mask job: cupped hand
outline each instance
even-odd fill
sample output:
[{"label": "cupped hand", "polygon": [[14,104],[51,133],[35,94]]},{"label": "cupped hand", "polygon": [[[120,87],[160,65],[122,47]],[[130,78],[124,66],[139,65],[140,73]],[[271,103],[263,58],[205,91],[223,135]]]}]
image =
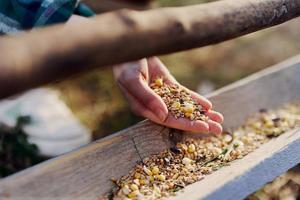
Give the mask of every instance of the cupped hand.
[{"label": "cupped hand", "polygon": [[[161,61],[157,58],[153,57],[148,59],[143,59],[135,62],[127,63],[115,66],[113,70],[115,78],[121,90],[127,99],[131,107],[132,111],[159,124],[186,131],[208,133],[220,134],[222,131],[221,123],[223,122],[223,118],[222,114],[212,110],[212,106],[211,102],[202,96],[186,88],[178,83]],[[152,90],[149,85],[150,82],[157,77],[163,77],[165,82],[171,84],[176,84],[190,92],[194,100],[204,107],[207,111],[206,115],[210,118],[206,122],[198,120],[191,121],[191,120],[184,118],[179,118],[177,119],[169,113],[166,105],[163,101],[161,97]]]}]

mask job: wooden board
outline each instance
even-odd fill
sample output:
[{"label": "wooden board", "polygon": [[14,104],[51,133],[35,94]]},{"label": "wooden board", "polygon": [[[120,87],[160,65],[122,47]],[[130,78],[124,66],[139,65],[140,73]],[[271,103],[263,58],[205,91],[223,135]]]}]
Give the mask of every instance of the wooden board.
[{"label": "wooden board", "polygon": [[[78,150],[48,161],[4,179],[0,181],[0,199],[39,199],[43,197],[59,199],[67,198],[74,199],[97,199],[110,190],[112,184],[109,178],[118,178],[128,172],[142,158],[158,152],[169,147],[190,134],[182,134],[178,131],[157,125],[146,120],[136,125],[120,132],[95,142]],[[216,172],[200,182],[190,186],[183,195],[175,198],[183,199],[187,196],[191,199],[205,198],[210,199],[217,199],[224,195],[224,199],[232,199],[236,194],[237,199],[244,197],[259,187],[293,166],[299,162],[299,144],[300,132],[296,131],[284,135],[264,145],[259,149],[243,159],[236,161],[233,165]],[[208,97],[213,101],[215,109],[225,114],[225,128],[238,126],[246,117],[262,108],[274,108],[293,100],[300,99],[300,55],[278,65],[253,75],[215,92]]]}]

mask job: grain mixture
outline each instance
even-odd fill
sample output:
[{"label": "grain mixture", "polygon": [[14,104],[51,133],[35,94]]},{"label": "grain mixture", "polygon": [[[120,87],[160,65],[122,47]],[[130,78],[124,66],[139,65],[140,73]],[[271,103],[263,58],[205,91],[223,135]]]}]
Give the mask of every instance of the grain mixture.
[{"label": "grain mixture", "polygon": [[123,199],[127,200],[131,199],[142,200],[162,199],[174,194],[184,188],[188,185],[201,180],[208,174],[226,165],[229,165],[230,161],[241,158],[254,150],[274,137],[278,136],[298,126],[300,121],[300,104],[291,104],[274,111],[263,110],[247,120],[243,125],[236,129],[231,133],[227,132],[220,136],[215,136],[198,139],[192,139],[179,143],[175,146],[158,154],[152,156],[143,160],[143,164],[136,165],[132,171],[128,174],[115,181],[116,187],[112,194],[112,198],[118,200]]},{"label": "grain mixture", "polygon": [[192,120],[198,120],[207,121],[208,117],[205,115],[206,111],[202,106],[193,99],[191,95],[186,89],[182,88],[175,84],[166,84],[163,79],[164,78],[157,77],[150,85],[150,86],[154,92],[158,94],[166,104],[169,111],[175,118],[186,118]]}]

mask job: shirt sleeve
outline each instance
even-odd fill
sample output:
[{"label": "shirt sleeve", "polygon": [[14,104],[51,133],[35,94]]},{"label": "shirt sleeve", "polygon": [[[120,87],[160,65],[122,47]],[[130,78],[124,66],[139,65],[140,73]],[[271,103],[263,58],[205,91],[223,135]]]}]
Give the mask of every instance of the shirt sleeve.
[{"label": "shirt sleeve", "polygon": [[31,28],[65,22],[70,18],[73,13],[84,16],[89,17],[94,15],[94,12],[90,8],[76,0],[0,0],[0,34],[8,34],[18,32],[22,30],[31,29]]},{"label": "shirt sleeve", "polygon": [[73,13],[75,9],[77,4],[77,0],[12,0],[18,20],[21,24],[24,29],[29,29],[33,27],[53,24],[67,21]]}]

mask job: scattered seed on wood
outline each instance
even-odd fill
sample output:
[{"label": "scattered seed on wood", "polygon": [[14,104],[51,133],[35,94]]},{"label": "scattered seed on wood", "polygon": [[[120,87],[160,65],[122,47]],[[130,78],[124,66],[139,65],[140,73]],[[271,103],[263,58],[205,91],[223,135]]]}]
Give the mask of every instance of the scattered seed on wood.
[{"label": "scattered seed on wood", "polygon": [[188,185],[202,180],[208,174],[230,164],[231,161],[241,158],[253,151],[260,146],[273,138],[278,136],[300,125],[300,104],[289,104],[275,111],[270,110],[262,112],[259,112],[249,119],[242,125],[230,133],[225,131],[222,136],[216,136],[194,139],[190,139],[176,144],[176,146],[145,159],[145,163],[137,164],[131,172],[117,180],[118,186],[114,192],[113,199],[118,200],[126,200],[130,199],[137,200],[147,200],[162,199],[174,194],[183,189]]}]

